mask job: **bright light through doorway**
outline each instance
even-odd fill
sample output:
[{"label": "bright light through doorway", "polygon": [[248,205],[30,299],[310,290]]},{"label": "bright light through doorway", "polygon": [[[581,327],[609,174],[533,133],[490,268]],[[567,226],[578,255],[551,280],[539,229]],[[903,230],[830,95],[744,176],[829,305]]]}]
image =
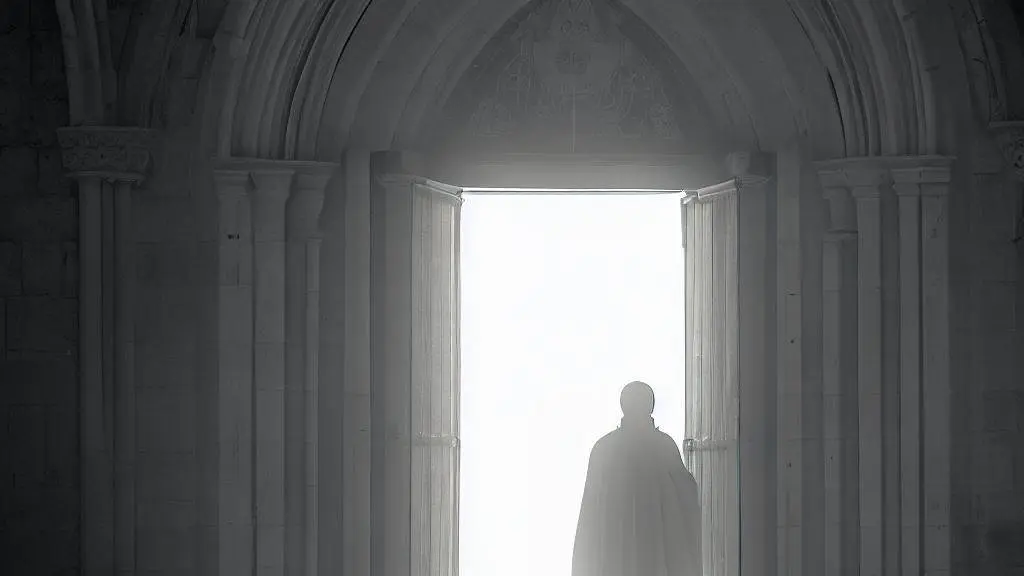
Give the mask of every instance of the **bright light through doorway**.
[{"label": "bright light through doorway", "polygon": [[469,196],[463,206],[462,259],[462,357],[460,555],[460,576],[570,576],[573,540],[590,449],[596,440],[619,424],[618,393],[626,382],[639,378],[651,384],[657,394],[656,423],[679,443],[683,432],[683,271],[679,199],[673,196]]}]

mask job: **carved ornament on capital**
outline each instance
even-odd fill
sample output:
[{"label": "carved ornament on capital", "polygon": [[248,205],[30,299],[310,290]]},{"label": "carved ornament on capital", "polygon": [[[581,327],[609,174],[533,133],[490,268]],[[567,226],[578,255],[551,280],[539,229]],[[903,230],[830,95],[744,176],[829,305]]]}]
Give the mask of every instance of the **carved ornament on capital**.
[{"label": "carved ornament on capital", "polygon": [[134,127],[79,126],[61,128],[57,130],[57,137],[62,149],[62,161],[64,169],[72,177],[92,176],[114,181],[124,181],[141,182],[147,175],[153,164],[152,160],[159,141],[159,131]]},{"label": "carved ornament on capital", "polygon": [[1024,121],[1004,121],[991,123],[989,128],[1006,161],[1010,164],[1018,181],[1024,183]]}]

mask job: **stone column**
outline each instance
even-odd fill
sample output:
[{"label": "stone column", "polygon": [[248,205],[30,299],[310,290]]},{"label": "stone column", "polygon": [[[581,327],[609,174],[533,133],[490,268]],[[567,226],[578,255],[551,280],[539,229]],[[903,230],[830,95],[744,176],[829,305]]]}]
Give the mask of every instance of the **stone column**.
[{"label": "stone column", "polygon": [[856,255],[856,209],[845,174],[839,168],[827,167],[819,172],[828,209],[828,215],[823,250],[823,411],[824,501],[825,522],[824,545],[826,574],[835,575],[854,572],[856,563],[851,563],[849,556],[857,551],[850,545],[850,512],[856,513],[856,499],[849,496],[856,494],[856,443],[850,443],[851,435],[855,440],[857,431],[856,410],[856,392],[856,300],[857,296]]},{"label": "stone column", "polygon": [[218,246],[218,406],[219,443],[218,523],[219,575],[250,576],[253,572],[254,544],[253,453],[253,286],[251,211],[249,193],[250,182],[248,170],[227,168],[214,171],[215,187],[219,202]]},{"label": "stone column", "polygon": [[858,229],[858,275],[857,292],[858,326],[857,396],[858,408],[860,555],[860,575],[865,576],[882,576],[884,557],[883,463],[884,449],[882,428],[883,330],[882,285],[882,231],[881,198],[882,189],[888,182],[888,172],[882,167],[869,164],[846,170],[856,204],[856,218]]},{"label": "stone column", "polygon": [[[924,558],[906,558],[917,547],[906,551],[904,568],[931,573],[943,573],[951,570],[950,545],[951,467],[949,447],[951,443],[950,326],[949,299],[948,200],[951,158],[921,158],[913,167],[892,171],[900,195],[901,256],[907,259],[900,267],[912,268],[900,277],[907,284],[902,308],[918,307],[920,313],[907,312],[906,343],[910,349],[903,350],[902,357],[907,364],[903,377],[904,420],[902,432],[907,436],[902,445],[912,459],[903,465],[904,474],[911,467],[919,468],[923,475],[918,484],[906,486],[909,493],[904,498],[904,528],[911,536],[904,541],[912,547],[914,537],[923,538]],[[924,509],[919,511],[915,501],[924,490]],[[915,392],[924,396],[919,408],[911,404],[916,398]],[[916,366],[912,365],[911,352],[919,359]],[[902,232],[905,217],[908,230]],[[910,293],[916,287],[920,293]]]},{"label": "stone column", "polygon": [[286,374],[285,408],[286,438],[286,501],[285,566],[287,575],[316,574],[316,529],[317,507],[316,500],[317,398],[317,364],[319,341],[319,248],[320,242],[318,222],[325,186],[335,164],[289,164],[297,170],[292,193],[287,205],[286,304]]},{"label": "stone column", "polygon": [[114,266],[115,270],[114,305],[114,318],[115,356],[114,365],[116,434],[115,439],[115,550],[118,575],[136,574],[135,550],[136,418],[135,359],[135,319],[134,315],[136,274],[132,211],[132,191],[141,180],[133,175],[124,175],[114,180]]},{"label": "stone column", "polygon": [[325,194],[320,218],[321,242],[319,246],[319,346],[317,404],[317,538],[320,543],[317,550],[317,573],[369,576],[370,530],[371,521],[369,363],[369,227],[368,160],[362,164],[364,179],[355,183],[350,150]]},{"label": "stone column", "polygon": [[80,390],[81,493],[82,511],[81,540],[82,574],[135,574],[135,393],[134,370],[134,240],[131,234],[131,193],[147,174],[158,138],[155,132],[138,128],[89,126],[59,129],[58,134],[65,171],[78,182],[80,235],[79,350]]},{"label": "stone column", "polygon": [[259,167],[250,172],[254,185],[252,192],[253,265],[254,277],[254,392],[256,531],[256,573],[260,576],[280,576],[284,573],[285,549],[285,490],[286,400],[285,396],[286,252],[286,203],[291,190],[293,170],[281,167]]},{"label": "stone column", "polygon": [[[949,476],[948,448],[950,440],[948,362],[948,255],[945,242],[945,194],[950,180],[949,159],[912,159],[913,165],[892,169],[894,188],[898,196],[899,254],[900,396],[900,476],[902,572],[906,574],[948,570]],[[923,528],[931,532],[922,522],[921,491],[924,487],[927,501],[928,485],[941,485],[947,497],[929,500],[932,504],[944,502],[924,515],[945,529],[946,543],[935,542],[936,533],[926,538],[922,533]],[[922,564],[921,551],[922,542],[929,549],[931,558],[946,557],[946,563],[937,567]],[[925,445],[937,453],[923,459],[922,449]],[[938,349],[944,350],[940,359],[933,356]],[[928,407],[928,415],[922,414],[922,406]],[[929,256],[928,262],[923,259],[926,251]],[[922,476],[922,463],[927,472]],[[923,426],[926,419],[928,431]]]},{"label": "stone column", "polygon": [[316,463],[319,458],[318,397],[320,317],[319,296],[319,216],[325,184],[335,164],[251,159],[222,159],[213,174],[220,203],[219,226],[219,375],[218,379],[220,440],[219,501],[220,574],[316,574],[320,501]]},{"label": "stone column", "polygon": [[[903,573],[941,573],[949,571],[950,421],[947,196],[951,162],[950,158],[925,156],[845,160],[825,163],[833,170],[821,174],[831,200],[832,232],[826,242],[824,319],[826,408],[829,390],[844,390],[854,373],[845,355],[856,350],[856,395],[839,396],[846,408],[832,409],[828,419],[840,422],[839,435],[857,433],[858,457],[841,459],[857,472],[857,480],[846,473],[837,475],[842,483],[859,481],[859,493],[842,501],[839,514],[844,527],[846,515],[859,517],[859,544],[844,540],[843,554],[859,545],[860,574]],[[846,207],[840,215],[836,209],[847,205],[845,188],[852,189],[856,204],[857,252],[837,246],[847,236],[836,221],[853,223]],[[883,221],[893,233],[899,265],[883,280]],[[898,368],[898,375],[884,381],[882,359],[889,358]],[[853,288],[848,276],[856,276],[856,306],[842,295]],[[850,401],[856,399],[857,418],[847,420],[834,414],[848,414]],[[894,205],[881,202],[891,183],[896,195]],[[856,346],[844,344],[852,338],[850,320],[856,314]],[[883,289],[898,296],[894,303],[883,302]],[[896,423],[883,426],[883,407]],[[884,391],[882,386],[898,386],[897,390]],[[827,502],[835,502],[834,491]],[[844,570],[853,567],[844,561]]]},{"label": "stone column", "polygon": [[456,189],[400,173],[406,166],[392,162],[398,154],[384,153],[373,160],[375,180],[371,198],[371,333],[372,462],[373,486],[382,488],[372,502],[376,523],[372,524],[372,573],[381,576],[429,575],[440,566],[440,575],[454,575],[455,561],[454,533],[456,498],[458,380],[457,347],[457,266],[458,218],[461,200]]}]

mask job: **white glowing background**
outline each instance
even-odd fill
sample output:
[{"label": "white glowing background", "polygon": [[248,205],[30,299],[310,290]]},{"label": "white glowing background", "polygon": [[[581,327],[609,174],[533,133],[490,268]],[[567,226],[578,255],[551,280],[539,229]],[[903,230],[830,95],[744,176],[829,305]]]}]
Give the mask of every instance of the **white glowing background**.
[{"label": "white glowing background", "polygon": [[462,446],[460,536],[460,576],[570,576],[573,540],[590,449],[596,440],[619,425],[618,395],[623,385],[636,378],[650,383],[656,394],[655,422],[679,443],[683,432],[683,274],[679,199],[668,196],[469,196],[463,206],[462,251]]}]

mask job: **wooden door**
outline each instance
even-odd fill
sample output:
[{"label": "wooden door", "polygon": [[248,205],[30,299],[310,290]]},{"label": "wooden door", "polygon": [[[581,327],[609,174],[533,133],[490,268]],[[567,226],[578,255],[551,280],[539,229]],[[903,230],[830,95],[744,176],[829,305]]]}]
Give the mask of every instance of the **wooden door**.
[{"label": "wooden door", "polygon": [[684,462],[695,478],[700,489],[703,576],[736,576],[739,572],[739,544],[738,371],[738,302],[737,189],[733,182],[726,183],[687,193],[682,204],[685,271],[686,436],[683,447]]}]

